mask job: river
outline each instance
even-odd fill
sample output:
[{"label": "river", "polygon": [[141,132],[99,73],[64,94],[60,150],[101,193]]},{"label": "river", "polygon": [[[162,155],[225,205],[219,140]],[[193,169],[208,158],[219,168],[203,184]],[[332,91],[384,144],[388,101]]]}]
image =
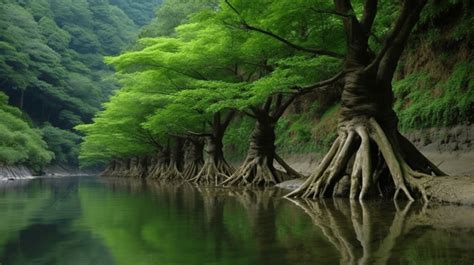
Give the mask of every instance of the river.
[{"label": "river", "polygon": [[0,265],[54,265],[59,264],[102,265],[115,264],[132,265],[151,264],[222,265],[243,264],[248,265],[323,264],[460,264],[472,265],[474,261],[474,208],[463,206],[422,205],[417,203],[383,201],[351,202],[347,199],[316,201],[292,201],[282,198],[282,191],[275,189],[258,190],[248,189],[199,187],[184,183],[167,183],[120,179],[104,179],[93,177],[67,177],[61,178],[48,178],[0,183]]}]

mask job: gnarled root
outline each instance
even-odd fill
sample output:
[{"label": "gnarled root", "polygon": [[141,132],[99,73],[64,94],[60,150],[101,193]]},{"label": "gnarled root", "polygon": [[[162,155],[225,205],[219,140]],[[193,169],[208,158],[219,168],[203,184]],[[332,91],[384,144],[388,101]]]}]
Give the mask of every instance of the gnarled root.
[{"label": "gnarled root", "polygon": [[148,178],[153,179],[161,179],[168,168],[168,165],[165,163],[157,163],[151,170],[149,174],[148,173]]},{"label": "gnarled root", "polygon": [[165,171],[161,173],[161,179],[166,180],[177,180],[184,179],[182,172],[179,170],[177,165],[175,164],[177,163],[171,163]]},{"label": "gnarled root", "polygon": [[[273,160],[266,157],[253,156],[249,156],[240,168],[225,181],[221,185],[231,185],[244,186],[248,185],[263,186],[271,186],[281,182],[287,180],[291,179],[295,177],[293,173],[295,171],[284,172],[274,168],[273,165]],[[287,167],[286,162],[283,167]]]},{"label": "gnarled root", "polygon": [[205,163],[195,177],[190,180],[196,183],[201,183],[211,185],[217,185],[226,180],[234,172],[234,168],[227,163],[227,162],[223,160],[216,162],[211,159],[205,161]]},{"label": "gnarled root", "polygon": [[203,168],[203,163],[200,161],[193,161],[186,164],[184,169],[182,173],[182,176],[184,180],[190,180],[194,178],[201,170],[202,166]]},{"label": "gnarled root", "polygon": [[[338,137],[328,153],[322,160],[315,173],[308,178],[301,187],[287,195],[287,197],[300,197],[307,198],[326,197],[335,194],[338,187],[338,182],[346,175],[346,171],[350,170],[350,191],[349,195],[351,199],[365,199],[371,191],[375,191],[374,187],[379,186],[380,196],[385,196],[380,188],[380,183],[384,167],[388,168],[394,187],[393,199],[397,199],[401,190],[409,200],[414,200],[412,193],[417,191],[422,197],[427,202],[426,185],[433,176],[443,173],[432,164],[422,163],[411,161],[409,166],[402,150],[403,146],[399,144],[399,133],[387,134],[374,118],[364,118],[360,117],[342,126]],[[352,168],[350,162],[353,157]]]}]

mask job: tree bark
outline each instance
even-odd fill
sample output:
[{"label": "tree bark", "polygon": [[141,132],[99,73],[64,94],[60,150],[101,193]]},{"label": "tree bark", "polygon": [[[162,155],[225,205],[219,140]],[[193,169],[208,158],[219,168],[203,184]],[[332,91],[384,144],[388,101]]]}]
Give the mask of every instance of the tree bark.
[{"label": "tree bark", "polygon": [[223,151],[223,140],[224,134],[235,113],[230,112],[224,121],[221,120],[220,114],[215,114],[212,126],[212,132],[205,137],[205,150],[206,156],[204,164],[201,169],[195,177],[191,179],[192,182],[217,185],[228,178],[235,170],[229,165],[225,159]]},{"label": "tree bark", "polygon": [[189,180],[193,178],[198,174],[202,167],[204,163],[203,154],[204,145],[204,141],[199,137],[188,137],[185,146],[186,151],[185,154],[185,159],[184,164],[185,162],[183,173],[183,177],[185,180]]},{"label": "tree bark", "polygon": [[152,166],[149,172],[148,177],[152,179],[160,179],[167,170],[169,166],[170,158],[170,151],[169,147],[165,147],[160,149],[154,157],[153,160],[153,168]]},{"label": "tree bark", "polygon": [[183,177],[182,172],[184,164],[184,151],[183,149],[184,145],[184,141],[181,137],[176,137],[175,142],[171,149],[170,154],[170,159],[168,167],[162,175],[162,179],[163,178],[167,180],[171,180],[182,179]]},{"label": "tree bark", "polygon": [[275,129],[276,119],[267,114],[259,114],[255,116],[257,120],[251,136],[249,149],[246,158],[243,163],[228,180],[223,183],[225,185],[250,185],[267,186],[274,185],[280,182],[290,179],[293,172],[282,172],[274,167],[274,161],[276,157],[275,149]]}]

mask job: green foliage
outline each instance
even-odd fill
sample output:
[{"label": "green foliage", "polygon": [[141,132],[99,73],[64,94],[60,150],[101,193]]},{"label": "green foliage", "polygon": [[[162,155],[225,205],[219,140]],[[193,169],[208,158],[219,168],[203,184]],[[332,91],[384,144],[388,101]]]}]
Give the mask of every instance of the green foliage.
[{"label": "green foliage", "polygon": [[54,153],[54,159],[52,162],[55,164],[65,165],[78,166],[79,144],[81,140],[80,136],[70,131],[60,129],[56,127],[50,125],[46,125],[41,128],[43,138],[47,143],[48,149]]},{"label": "green foliage", "polygon": [[400,119],[400,125],[402,129],[421,128],[440,126],[448,126],[468,122],[472,120],[472,109],[474,105],[474,82],[471,78],[474,72],[474,64],[471,62],[460,62],[455,66],[453,71],[447,80],[439,80],[439,78],[423,72],[414,73],[394,83],[394,91],[398,100],[395,107]]},{"label": "green foliage", "polygon": [[[10,104],[18,106],[37,124],[48,123],[42,129],[47,143],[56,156],[55,163],[78,164],[74,157],[77,153],[79,137],[68,130],[81,123],[90,122],[94,114],[101,108],[101,104],[118,86],[109,67],[103,63],[103,56],[118,53],[136,39],[138,28],[151,20],[154,7],[159,4],[159,0],[126,1],[64,0],[3,0],[0,9],[0,82],[2,89],[10,98]],[[36,161],[31,163],[40,164],[50,160],[44,154],[34,158],[44,146],[37,144],[35,145],[26,140],[13,140],[5,131],[5,141],[22,141],[39,150],[33,151],[15,151],[23,154],[14,154],[13,151],[2,148],[0,152],[5,153],[0,160],[9,163],[23,163],[27,160]],[[6,121],[8,117],[2,117],[2,122]]]},{"label": "green foliage", "polygon": [[327,150],[337,136],[337,121],[340,108],[339,103],[328,108],[321,108],[318,102],[314,102],[306,113],[290,114],[283,117],[277,127],[276,132],[277,137],[276,146],[282,152],[288,154],[296,154],[312,152],[323,152]]},{"label": "green foliage", "polygon": [[34,169],[38,170],[44,165],[51,161],[54,156],[52,153],[47,150],[47,145],[43,140],[40,131],[32,128],[22,117],[22,114],[20,110],[14,107],[8,106],[8,97],[2,92],[0,92],[0,163],[4,163],[8,165],[21,164],[25,164],[30,166]]},{"label": "green foliage", "polygon": [[248,143],[255,124],[255,120],[244,116],[236,118],[231,124],[226,133],[223,140],[224,148],[224,153],[226,154],[226,158],[232,161],[242,161],[245,157],[248,150]]}]

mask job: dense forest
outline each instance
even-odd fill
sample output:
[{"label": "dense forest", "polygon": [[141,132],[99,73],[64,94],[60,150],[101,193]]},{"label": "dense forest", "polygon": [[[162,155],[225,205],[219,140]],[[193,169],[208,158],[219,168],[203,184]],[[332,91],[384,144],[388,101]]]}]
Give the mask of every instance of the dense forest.
[{"label": "dense forest", "polygon": [[[376,191],[396,196],[401,192],[411,199],[415,194],[425,196],[424,177],[446,175],[401,134],[416,129],[473,123],[474,93],[472,51],[473,30],[472,5],[469,1],[323,1],[203,1],[168,0],[164,1],[73,1],[44,0],[40,1],[2,1],[1,58],[2,109],[8,119],[2,119],[0,161],[9,164],[25,164],[37,168],[49,163],[77,164],[78,144],[81,143],[79,159],[83,167],[108,165],[103,175],[176,179],[227,185],[272,185],[289,179],[304,177],[283,160],[283,155],[310,152],[327,153],[320,165],[293,195],[307,197],[325,196],[345,188],[350,190],[350,196],[363,198]],[[229,160],[241,162],[237,167]]]},{"label": "dense forest", "polygon": [[154,16],[154,10],[160,0],[131,1],[125,0],[98,1],[42,0],[26,1],[2,0],[0,8],[0,107],[2,111],[0,122],[0,162],[8,164],[25,164],[40,172],[44,165],[51,163],[76,166],[81,136],[71,129],[78,124],[91,122],[93,116],[101,109],[101,105],[119,85],[116,81],[111,68],[102,61],[104,56],[117,54],[133,44],[137,37],[140,28],[150,23]]}]

